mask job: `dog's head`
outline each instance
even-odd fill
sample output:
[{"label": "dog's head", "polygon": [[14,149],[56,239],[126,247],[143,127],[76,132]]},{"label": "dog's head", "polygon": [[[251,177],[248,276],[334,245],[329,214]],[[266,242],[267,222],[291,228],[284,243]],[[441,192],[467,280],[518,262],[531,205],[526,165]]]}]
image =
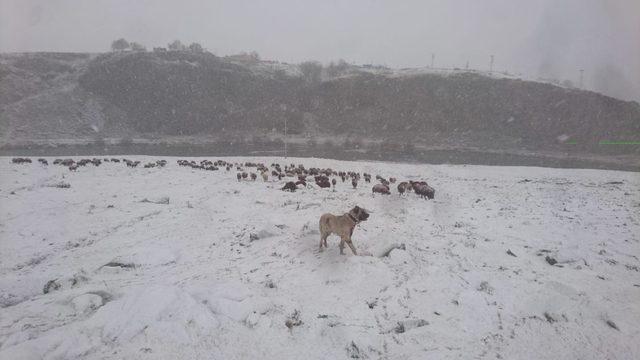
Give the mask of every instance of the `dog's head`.
[{"label": "dog's head", "polygon": [[356,206],[349,212],[353,217],[353,218],[357,220],[358,222],[365,221],[369,218],[369,213],[364,209],[358,206]]}]

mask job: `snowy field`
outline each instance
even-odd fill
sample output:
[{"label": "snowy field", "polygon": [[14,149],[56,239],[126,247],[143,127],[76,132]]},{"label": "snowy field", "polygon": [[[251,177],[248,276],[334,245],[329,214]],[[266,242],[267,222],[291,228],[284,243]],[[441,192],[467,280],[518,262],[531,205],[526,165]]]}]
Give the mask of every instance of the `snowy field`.
[{"label": "snowy field", "polygon": [[[310,188],[288,193],[279,190],[285,181],[236,181],[236,171],[202,171],[178,166],[175,158],[164,157],[170,162],[165,168],[128,168],[121,163],[90,164],[74,173],[61,166],[33,164],[13,165],[9,158],[0,158],[0,359],[346,359],[639,359],[640,351],[640,174],[629,172],[512,167],[423,165],[305,159],[287,159],[296,164],[367,172],[400,179],[423,179],[436,189],[435,200],[425,201],[412,194],[401,198],[393,187],[391,196],[371,195],[371,184],[361,183],[357,190],[338,180],[337,190]],[[352,238],[360,256],[339,255],[337,237],[329,237],[329,250],[319,253],[318,219],[323,212],[342,214],[357,204],[372,211],[370,219],[357,227]],[[278,158],[224,158],[233,161],[285,162]],[[132,157],[144,163],[161,157]],[[393,245],[405,246],[383,255]],[[55,187],[65,181],[71,188]]]}]

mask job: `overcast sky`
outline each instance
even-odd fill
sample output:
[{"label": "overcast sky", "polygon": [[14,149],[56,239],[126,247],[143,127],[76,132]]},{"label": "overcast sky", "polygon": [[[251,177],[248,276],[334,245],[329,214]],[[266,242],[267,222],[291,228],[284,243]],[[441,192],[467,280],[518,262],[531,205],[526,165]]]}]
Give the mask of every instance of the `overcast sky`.
[{"label": "overcast sky", "polygon": [[54,51],[99,52],[108,50],[112,40],[121,37],[144,44],[148,47],[163,46],[175,38],[186,42],[198,42],[218,56],[256,50],[263,58],[291,62],[314,59],[325,62],[342,58],[350,62],[382,64],[392,67],[416,67],[429,65],[434,52],[436,66],[465,67],[468,60],[470,68],[488,69],[490,55],[495,55],[495,69],[518,73],[531,78],[540,76],[579,81],[579,70],[584,69],[585,88],[601,91],[617,97],[640,101],[640,0],[331,0],[299,1],[289,0],[179,0],[0,0],[0,52]]}]

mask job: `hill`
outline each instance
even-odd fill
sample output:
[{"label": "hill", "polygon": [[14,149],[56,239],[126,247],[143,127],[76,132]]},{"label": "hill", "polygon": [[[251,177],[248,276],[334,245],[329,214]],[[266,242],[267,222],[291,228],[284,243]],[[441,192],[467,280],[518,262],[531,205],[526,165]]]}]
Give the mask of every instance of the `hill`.
[{"label": "hill", "polygon": [[233,136],[247,139],[253,136],[275,138],[283,136],[286,118],[288,135],[301,142],[331,139],[335,142],[383,142],[398,146],[409,143],[413,146],[501,151],[574,152],[589,154],[639,154],[640,145],[602,147],[601,141],[636,142],[640,133],[640,105],[591,92],[534,82],[463,71],[444,74],[424,71],[378,71],[372,68],[347,65],[339,69],[323,69],[318,76],[301,76],[304,71],[295,65],[215,56],[208,53],[174,52],[130,52],[94,55],[42,53],[4,55],[0,56],[0,137],[5,145],[32,141],[67,142],[128,137],[139,138],[174,139],[187,143],[225,139]]}]

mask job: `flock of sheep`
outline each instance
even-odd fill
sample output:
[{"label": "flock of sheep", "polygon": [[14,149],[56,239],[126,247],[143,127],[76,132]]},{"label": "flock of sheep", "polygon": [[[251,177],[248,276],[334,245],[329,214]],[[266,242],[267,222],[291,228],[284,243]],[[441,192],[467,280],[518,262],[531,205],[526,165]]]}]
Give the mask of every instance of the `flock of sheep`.
[{"label": "flock of sheep", "polygon": [[[283,167],[277,163],[273,163],[268,167],[261,163],[246,162],[242,163],[233,163],[222,160],[215,161],[205,160],[199,161],[177,160],[179,166],[210,171],[216,171],[223,168],[228,172],[235,168],[237,172],[236,176],[238,181],[256,181],[259,173],[264,182],[268,181],[270,176],[281,181],[286,178],[294,178],[296,181],[287,181],[281,190],[294,192],[301,187],[307,187],[310,177],[313,177],[313,182],[320,188],[335,188],[339,178],[343,183],[350,179],[353,189],[357,188],[360,181],[364,179],[365,183],[372,183],[372,178],[371,174],[352,171],[336,171],[330,168],[306,168],[301,164],[290,164]],[[70,171],[76,171],[79,167],[91,164],[97,167],[104,162],[120,163],[121,161],[129,167],[136,168],[141,162],[127,159],[109,158],[87,158],[76,161],[69,158],[54,160],[53,164],[68,167]],[[436,191],[424,181],[401,181],[396,186],[399,196],[412,191],[423,199],[433,199]],[[391,195],[391,186],[398,181],[392,177],[388,179],[376,174],[377,183],[372,186],[372,193]],[[167,163],[165,159],[143,164],[144,168],[164,167]],[[11,162],[15,164],[32,163],[30,158],[13,158]],[[44,165],[48,165],[47,159],[39,158],[38,162]],[[246,172],[245,168],[255,168],[255,171]]]},{"label": "flock of sheep", "polygon": [[[104,159],[94,158],[90,159],[86,158],[76,161],[70,158],[65,159],[56,159],[53,161],[53,165],[58,165],[67,167],[71,171],[75,171],[79,168],[91,164],[95,166],[99,166],[104,162],[120,163],[121,159],[115,158],[102,158]],[[167,164],[167,160],[159,160],[155,162],[150,162],[144,165],[145,168],[159,167],[163,167]],[[32,163],[31,158],[13,158],[11,163],[17,164]],[[122,161],[126,166],[134,168],[140,164],[140,161],[134,161],[123,158]],[[43,165],[48,165],[48,161],[42,157],[36,160]]]},{"label": "flock of sheep", "polygon": [[[270,176],[279,180],[286,178],[295,178],[295,181],[287,181],[281,190],[295,192],[298,188],[307,186],[310,177],[313,177],[313,182],[320,188],[335,188],[339,178],[343,183],[350,179],[353,189],[358,188],[358,184],[362,178],[367,183],[371,183],[371,174],[351,171],[336,171],[330,168],[306,168],[301,164],[290,164],[283,167],[277,163],[273,163],[268,167],[261,163],[247,162],[243,163],[233,163],[222,160],[212,162],[208,160],[197,161],[177,160],[179,165],[196,169],[217,170],[224,167],[228,172],[235,168],[237,172],[236,177],[238,181],[256,181],[259,173],[264,182],[268,181]],[[412,191],[424,199],[433,199],[436,191],[424,181],[404,181],[397,184],[398,194],[402,195]],[[391,184],[395,184],[397,180],[391,176],[388,180],[380,175],[376,175],[377,184],[373,185],[372,193],[391,194]],[[245,168],[255,168],[255,171],[246,171]]]}]

